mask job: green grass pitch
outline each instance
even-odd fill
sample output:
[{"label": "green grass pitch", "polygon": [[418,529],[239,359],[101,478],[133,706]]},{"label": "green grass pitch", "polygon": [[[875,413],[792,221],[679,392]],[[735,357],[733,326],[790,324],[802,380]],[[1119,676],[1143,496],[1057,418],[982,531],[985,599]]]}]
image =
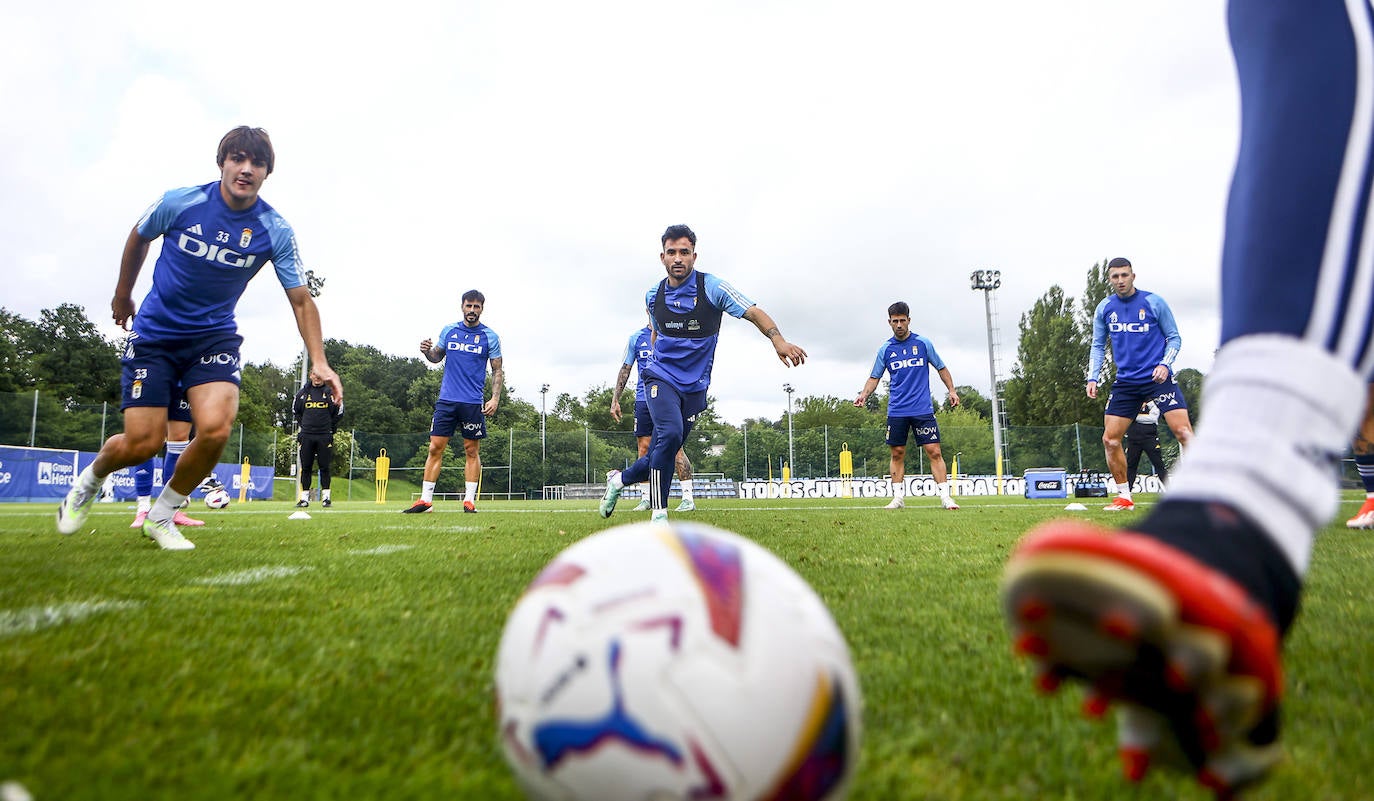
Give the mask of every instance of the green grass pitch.
[{"label": "green grass pitch", "polygon": [[[496,742],[492,691],[494,654],[506,614],[527,582],[562,548],[605,527],[645,519],[624,504],[610,521],[599,519],[592,502],[484,502],[474,517],[448,501],[428,515],[397,515],[404,502],[339,501],[329,511],[312,504],[310,520],[289,520],[290,504],[273,500],[193,512],[208,524],[186,532],[198,550],[164,554],[129,526],[128,504],[100,504],[81,533],[63,538],[53,529],[54,504],[0,504],[0,782],[19,782],[39,801],[50,799],[510,799],[519,797]],[[1119,780],[1111,725],[1082,720],[1077,687],[1048,698],[1035,696],[1028,667],[1013,658],[996,602],[999,573],[1011,547],[1028,526],[1063,513],[1064,501],[961,497],[962,510],[950,513],[919,497],[901,511],[882,510],[882,501],[701,501],[690,518],[733,530],[773,550],[810,582],[831,608],[849,643],[865,695],[863,753],[850,798],[865,801],[977,799],[1202,799],[1208,796],[1184,777],[1153,775],[1137,788]],[[1337,522],[1319,535],[1302,612],[1287,648],[1286,762],[1254,799],[1370,799],[1374,791],[1366,766],[1374,763],[1374,533],[1347,531],[1341,523],[1359,502],[1349,494]],[[1126,518],[1090,510],[1077,516],[1115,524]]]}]

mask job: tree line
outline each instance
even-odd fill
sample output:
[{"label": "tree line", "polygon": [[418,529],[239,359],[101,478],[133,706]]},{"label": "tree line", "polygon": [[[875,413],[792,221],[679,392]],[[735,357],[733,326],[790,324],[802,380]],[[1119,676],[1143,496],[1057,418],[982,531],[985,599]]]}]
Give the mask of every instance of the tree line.
[{"label": "tree line", "polygon": [[[31,321],[0,306],[0,444],[27,444],[32,433],[36,446],[97,450],[102,437],[121,431],[118,413],[121,343],[107,340],[78,304],[60,304]],[[1075,448],[1100,465],[1102,401],[1087,398],[1083,390],[1094,307],[1110,291],[1102,261],[1087,270],[1085,289],[1077,302],[1055,284],[1020,316],[1016,362],[1000,387],[1010,460],[1004,470],[1072,463],[1066,455]],[[630,415],[616,423],[609,414],[612,386],[598,383],[578,395],[559,393],[542,421],[538,406],[520,397],[520,387],[507,384],[501,405],[488,422],[489,437],[483,448],[484,465],[505,466],[509,475],[489,475],[484,482],[536,494],[543,485],[598,481],[607,467],[619,467],[635,456]],[[384,447],[393,467],[409,469],[392,477],[417,479],[427,448],[429,424],[443,373],[420,358],[388,355],[371,346],[331,338],[324,343],[327,357],[348,390],[346,414],[335,452],[367,470]],[[834,396],[801,396],[793,404],[794,477],[836,475],[841,446],[848,445],[858,474],[885,475],[889,451],[883,441],[888,397],[879,391],[861,408]],[[777,478],[788,451],[786,415],[733,422],[718,419],[712,397],[685,447],[698,473],[720,473],[731,478]],[[292,366],[244,363],[238,419],[240,453],[256,465],[274,461],[280,475],[289,472],[294,424],[292,404],[302,367],[298,358]],[[958,386],[961,407],[935,406],[947,458],[960,453],[962,473],[993,473],[990,399],[969,386]],[[1192,369],[1180,371],[1177,378],[1194,415],[1198,413],[1202,375]],[[461,491],[461,472],[451,458],[438,490]],[[33,390],[42,406],[33,427]],[[1111,384],[1110,362],[1103,390]],[[232,439],[225,460],[234,456]],[[919,467],[909,455],[909,471]]]}]

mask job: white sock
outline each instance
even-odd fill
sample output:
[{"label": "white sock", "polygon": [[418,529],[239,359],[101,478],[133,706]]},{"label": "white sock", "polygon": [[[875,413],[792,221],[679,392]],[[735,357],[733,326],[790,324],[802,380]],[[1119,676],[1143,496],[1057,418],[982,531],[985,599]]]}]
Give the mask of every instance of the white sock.
[{"label": "white sock", "polygon": [[422,487],[421,500],[427,503],[432,503],[436,482],[428,481],[422,481]]},{"label": "white sock", "polygon": [[187,496],[177,492],[169,487],[164,487],[154,503],[149,513],[149,518],[160,522],[164,522],[172,518],[177,510],[186,502]]},{"label": "white sock", "polygon": [[681,496],[684,501],[689,501],[693,499],[692,481],[691,477],[686,479],[680,479]]},{"label": "white sock", "polygon": [[905,484],[904,480],[890,479],[890,482],[892,490],[892,497],[900,499],[905,497]]},{"label": "white sock", "polygon": [[331,496],[331,489],[321,489],[321,500],[330,500]]},{"label": "white sock", "polygon": [[86,494],[94,493],[103,483],[104,476],[96,476],[93,469],[93,461],[92,464],[87,466],[79,475],[77,480],[80,487]]},{"label": "white sock", "polygon": [[475,501],[475,496],[479,482],[467,481],[465,484],[465,493],[464,500],[468,502]]},{"label": "white sock", "polygon": [[621,471],[614,471],[608,479],[609,485],[615,488],[623,488],[624,484],[621,478]]},{"label": "white sock", "polygon": [[948,500],[949,498],[949,486],[948,482],[936,483],[937,494],[943,499]]},{"label": "white sock", "polygon": [[309,501],[310,489],[303,489],[300,491],[299,500],[302,501]]},{"label": "white sock", "polygon": [[1243,511],[1279,545],[1301,577],[1308,569],[1313,533],[1336,513],[1339,498],[1335,467],[1363,416],[1367,384],[1353,369],[1323,349],[1288,336],[1253,335],[1231,341],[1219,351],[1206,383],[1206,406],[1196,436],[1170,476],[1169,498],[1224,502]]},{"label": "white sock", "polygon": [[140,513],[146,513],[150,510],[152,502],[151,496],[137,496],[137,505],[136,510]]}]

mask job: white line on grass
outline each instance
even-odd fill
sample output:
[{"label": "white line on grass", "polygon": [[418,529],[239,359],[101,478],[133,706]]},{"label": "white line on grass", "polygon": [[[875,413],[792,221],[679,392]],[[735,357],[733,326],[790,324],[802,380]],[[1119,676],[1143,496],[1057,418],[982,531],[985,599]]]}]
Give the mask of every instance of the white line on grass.
[{"label": "white line on grass", "polygon": [[192,583],[204,585],[219,586],[234,586],[250,584],[272,579],[286,578],[315,568],[308,566],[264,566],[236,572],[205,577],[197,579]]},{"label": "white line on grass", "polygon": [[383,544],[370,549],[354,550],[347,552],[354,555],[385,555],[393,553],[400,552],[416,547],[412,545],[396,544]]},{"label": "white line on grass", "polygon": [[100,613],[137,608],[142,606],[142,602],[124,601],[90,601],[61,604],[41,607],[32,607],[16,610],[0,610],[0,636],[8,636],[18,634],[35,632],[67,623],[76,622]]}]

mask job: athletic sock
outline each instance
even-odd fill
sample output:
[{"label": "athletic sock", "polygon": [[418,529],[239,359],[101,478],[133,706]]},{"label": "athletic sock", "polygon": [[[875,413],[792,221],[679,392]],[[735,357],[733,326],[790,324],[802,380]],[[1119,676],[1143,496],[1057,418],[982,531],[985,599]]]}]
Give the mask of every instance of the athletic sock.
[{"label": "athletic sock", "polygon": [[149,519],[157,521],[166,521],[171,519],[175,513],[187,500],[187,496],[176,491],[165,485],[163,489],[154,503],[148,515]]},{"label": "athletic sock", "polygon": [[478,482],[468,481],[465,484],[465,492],[464,501],[471,502],[475,501],[475,495],[477,490]]},{"label": "athletic sock", "polygon": [[1339,499],[1334,466],[1347,447],[1362,416],[1366,399],[1365,382],[1355,371],[1323,349],[1291,337],[1272,335],[1253,335],[1232,340],[1220,350],[1208,378],[1206,412],[1196,435],[1171,477],[1169,497],[1182,500],[1221,501],[1254,522],[1274,540],[1300,578],[1308,569],[1313,533],[1336,513]]},{"label": "athletic sock", "polygon": [[1354,459],[1359,476],[1366,493],[1366,497],[1374,497],[1374,454],[1357,454]]},{"label": "athletic sock", "polygon": [[189,444],[189,440],[185,441],[170,441],[166,442],[166,454],[163,465],[163,481],[164,489],[170,481],[175,472],[175,468],[177,463]]},{"label": "athletic sock", "polygon": [[426,503],[432,503],[436,482],[428,481],[422,481],[422,491],[420,500]]}]

